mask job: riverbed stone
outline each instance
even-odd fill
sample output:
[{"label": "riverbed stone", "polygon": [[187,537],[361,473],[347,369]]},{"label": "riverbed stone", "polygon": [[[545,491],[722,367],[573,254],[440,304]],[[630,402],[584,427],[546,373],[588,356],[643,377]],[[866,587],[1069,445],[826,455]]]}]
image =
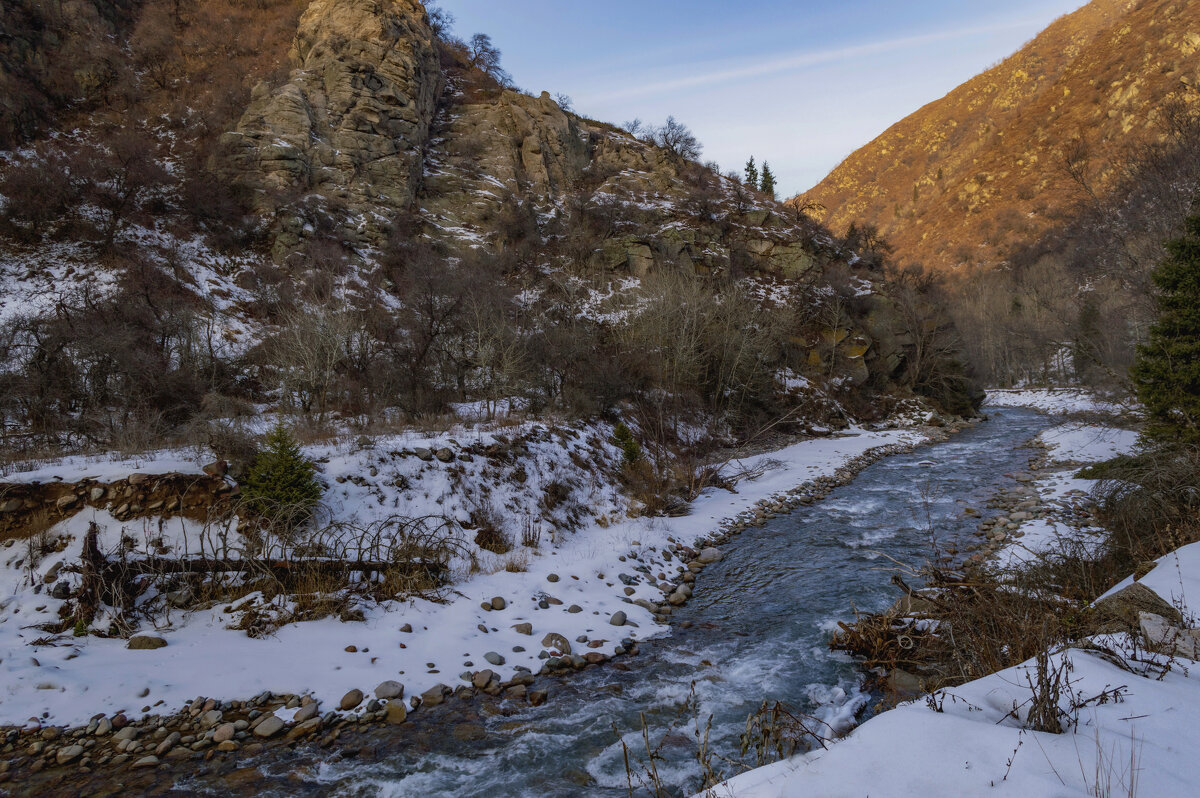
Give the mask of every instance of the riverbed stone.
[{"label": "riverbed stone", "polygon": [[714,547],[709,547],[702,550],[698,556],[697,561],[703,564],[710,564],[720,561],[723,557],[723,553],[718,549]]},{"label": "riverbed stone", "polygon": [[373,692],[377,699],[390,699],[401,698],[404,693],[404,685],[394,680],[386,680],[378,685]]},{"label": "riverbed stone", "polygon": [[279,733],[284,727],[284,721],[277,716],[271,715],[254,727],[253,734],[258,737],[264,739],[272,737]]},{"label": "riverbed stone", "polygon": [[484,659],[491,664],[497,666],[501,666],[505,664],[505,658],[501,655],[493,651],[489,651],[484,654]]},{"label": "riverbed stone", "polygon": [[78,744],[74,744],[62,748],[58,750],[55,756],[56,762],[60,765],[67,764],[76,760],[83,754],[84,750],[83,746]]},{"label": "riverbed stone", "polygon": [[617,611],[609,618],[609,623],[614,626],[624,626],[627,621],[627,617],[625,611]]},{"label": "riverbed stone", "polygon": [[218,744],[233,739],[237,730],[233,723],[223,723],[215,729],[212,740]]},{"label": "riverbed stone", "polygon": [[551,632],[543,637],[541,644],[544,648],[556,650],[562,654],[569,655],[572,651],[571,645],[567,638],[559,633]]},{"label": "riverbed stone", "polygon": [[442,684],[438,684],[421,694],[421,704],[425,707],[430,707],[438,705],[444,702],[446,695],[451,691],[449,687]]},{"label": "riverbed stone", "polygon": [[404,722],[407,716],[407,709],[403,701],[399,700],[388,701],[385,710],[385,715],[387,723],[394,725],[398,725]]},{"label": "riverbed stone", "polygon": [[364,697],[363,692],[356,688],[349,691],[344,695],[339,703],[339,709],[346,711],[352,710],[360,705]]}]

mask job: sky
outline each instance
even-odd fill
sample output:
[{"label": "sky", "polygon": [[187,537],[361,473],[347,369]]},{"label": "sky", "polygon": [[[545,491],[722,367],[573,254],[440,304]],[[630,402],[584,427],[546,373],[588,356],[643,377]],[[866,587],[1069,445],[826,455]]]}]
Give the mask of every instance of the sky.
[{"label": "sky", "polygon": [[704,146],[703,159],[740,172],[748,157],[768,162],[777,177],[781,196],[790,196],[816,184],[845,157],[901,119],[1014,52],[1056,18],[1081,6],[1083,0],[1005,0],[999,3],[964,0],[659,0],[612,0],[602,3],[549,0],[439,0],[438,4],[456,17],[454,32],[462,38],[486,32],[503,53],[502,65],[524,91],[568,94],[580,115],[618,124],[637,119],[658,125],[670,114],[691,128]]}]

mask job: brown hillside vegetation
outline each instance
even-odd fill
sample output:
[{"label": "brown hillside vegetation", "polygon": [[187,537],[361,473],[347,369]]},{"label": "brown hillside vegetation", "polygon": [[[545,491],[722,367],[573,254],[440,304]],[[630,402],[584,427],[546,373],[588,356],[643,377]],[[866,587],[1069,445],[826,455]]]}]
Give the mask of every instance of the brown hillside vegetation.
[{"label": "brown hillside vegetation", "polygon": [[875,225],[895,249],[897,260],[943,270],[1004,262],[1014,245],[1037,239],[1071,219],[1077,203],[1111,191],[1120,180],[1120,166],[1132,145],[1164,137],[1163,108],[1179,101],[1194,102],[1200,74],[1200,4],[1183,0],[1097,0],[1061,18],[1013,56],[903,120],[850,156],[800,201],[824,205],[822,222],[840,232],[856,221]]}]

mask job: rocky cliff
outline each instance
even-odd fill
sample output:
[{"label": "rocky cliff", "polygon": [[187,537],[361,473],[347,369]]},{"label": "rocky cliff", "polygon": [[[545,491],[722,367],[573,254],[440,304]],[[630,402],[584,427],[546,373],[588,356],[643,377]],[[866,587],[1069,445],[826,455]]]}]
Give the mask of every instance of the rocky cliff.
[{"label": "rocky cliff", "polygon": [[416,198],[442,79],[431,33],[418,0],[314,0],[303,14],[289,58],[295,67],[286,83],[273,89],[264,83],[255,88],[252,101],[234,131],[222,137],[217,167],[224,175],[257,191],[259,207],[270,211],[294,195],[313,192],[341,200],[352,209],[374,208],[383,213],[408,207]]},{"label": "rocky cliff", "polygon": [[339,236],[357,247],[378,247],[386,241],[399,216],[414,217],[433,238],[504,246],[498,227],[506,206],[521,204],[541,227],[568,217],[571,203],[622,205],[590,259],[594,265],[643,273],[657,263],[681,263],[716,272],[735,262],[750,269],[797,277],[819,265],[810,241],[816,229],[778,204],[742,196],[730,182],[612,126],[584,119],[559,107],[549,95],[531,96],[481,79],[440,45],[418,0],[315,0],[304,10],[290,55],[292,72],[280,85],[259,84],[235,129],[222,136],[212,167],[226,181],[252,190],[257,210],[274,216],[273,255],[279,262],[304,245],[314,228],[313,213],[336,219]]},{"label": "rocky cliff", "polygon": [[1114,185],[1129,147],[1164,136],[1163,109],[1174,101],[1194,102],[1200,74],[1200,5],[1182,0],[1096,0],[1057,21],[1015,55],[901,121],[849,157],[801,200],[825,206],[823,221],[838,233],[854,221],[875,224],[894,247],[899,260],[944,269],[1000,263],[1014,243],[1032,240],[1072,215],[1072,206],[1087,190],[1103,194]]}]

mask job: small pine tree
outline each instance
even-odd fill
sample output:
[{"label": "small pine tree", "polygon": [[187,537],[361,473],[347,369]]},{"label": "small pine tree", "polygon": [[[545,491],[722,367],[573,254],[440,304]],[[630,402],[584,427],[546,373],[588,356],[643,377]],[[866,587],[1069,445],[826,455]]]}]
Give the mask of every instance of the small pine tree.
[{"label": "small pine tree", "polygon": [[1139,347],[1131,374],[1138,396],[1145,408],[1147,422],[1146,435],[1152,439],[1194,444],[1200,443],[1200,213],[1186,219],[1183,236],[1166,244],[1167,256],[1152,273],[1152,279],[1158,290],[1158,318],[1151,327],[1147,341]]},{"label": "small pine tree", "polygon": [[745,166],[744,171],[744,176],[745,184],[753,189],[757,189],[759,182],[759,172],[753,156],[751,156]]},{"label": "small pine tree", "polygon": [[642,455],[641,448],[629,427],[623,422],[619,422],[614,429],[613,440],[622,451],[624,465],[631,465],[640,461]]},{"label": "small pine tree", "polygon": [[776,195],[776,179],[767,162],[764,162],[762,168],[760,191],[764,194],[774,199]]},{"label": "small pine tree", "polygon": [[309,519],[322,495],[322,489],[315,476],[316,466],[302,454],[295,438],[283,422],[279,421],[269,433],[248,474],[245,496],[249,507],[256,513],[279,523],[286,531],[290,531]]}]

